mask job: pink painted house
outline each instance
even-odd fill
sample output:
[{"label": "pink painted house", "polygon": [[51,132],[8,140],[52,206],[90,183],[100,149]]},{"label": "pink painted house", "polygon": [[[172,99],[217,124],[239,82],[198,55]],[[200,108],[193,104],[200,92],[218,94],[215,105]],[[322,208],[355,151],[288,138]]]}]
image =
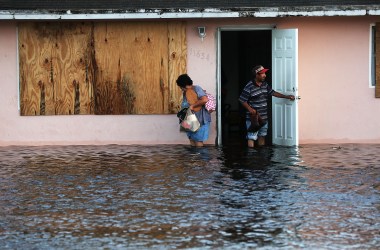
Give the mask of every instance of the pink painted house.
[{"label": "pink painted house", "polygon": [[19,145],[68,145],[91,144],[188,144],[185,134],[180,132],[176,114],[82,115],[51,115],[23,116],[20,112],[20,79],[18,33],[19,24],[27,22],[62,22],[85,21],[99,22],[112,21],[152,21],[160,22],[169,20],[184,21],[186,28],[187,59],[185,70],[195,82],[217,97],[218,109],[213,113],[211,133],[207,144],[223,145],[243,138],[244,130],[241,121],[241,108],[238,102],[239,93],[250,77],[250,70],[254,65],[261,64],[270,69],[268,76],[273,88],[283,93],[294,94],[298,98],[294,102],[273,99],[271,105],[271,117],[269,142],[278,145],[295,145],[313,143],[380,143],[380,97],[380,66],[380,4],[378,0],[349,1],[136,1],[108,0],[86,1],[32,1],[0,0],[0,146]]}]

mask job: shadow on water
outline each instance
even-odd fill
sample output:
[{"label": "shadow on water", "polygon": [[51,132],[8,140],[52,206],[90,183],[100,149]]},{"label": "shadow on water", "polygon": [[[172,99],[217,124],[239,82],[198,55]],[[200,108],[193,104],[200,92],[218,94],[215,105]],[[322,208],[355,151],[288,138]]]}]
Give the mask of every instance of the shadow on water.
[{"label": "shadow on water", "polygon": [[380,184],[380,145],[357,145],[353,144],[340,147],[332,145],[307,145],[300,147],[268,147],[249,149],[235,146],[221,148],[207,147],[198,149],[183,145],[135,146],[108,145],[104,146],[4,147],[0,148],[0,243],[3,249],[25,249],[154,248],[273,248],[374,249],[380,246],[380,204],[379,200]]}]

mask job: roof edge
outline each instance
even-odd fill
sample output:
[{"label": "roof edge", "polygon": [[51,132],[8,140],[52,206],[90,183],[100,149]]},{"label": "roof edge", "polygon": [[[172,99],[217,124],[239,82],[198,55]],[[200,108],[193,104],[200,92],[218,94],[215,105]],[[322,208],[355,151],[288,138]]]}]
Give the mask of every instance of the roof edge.
[{"label": "roof edge", "polygon": [[300,16],[312,16],[316,17],[323,16],[365,16],[367,15],[376,16],[380,15],[380,5],[365,6],[361,5],[350,5],[348,6],[317,6],[265,8],[221,8],[217,9],[213,8],[203,9],[130,9],[104,10],[25,10],[0,10],[0,20],[36,20],[40,19],[47,20],[84,20],[88,19],[92,20],[97,19],[144,19],[179,18],[226,18],[249,17],[277,17]]}]

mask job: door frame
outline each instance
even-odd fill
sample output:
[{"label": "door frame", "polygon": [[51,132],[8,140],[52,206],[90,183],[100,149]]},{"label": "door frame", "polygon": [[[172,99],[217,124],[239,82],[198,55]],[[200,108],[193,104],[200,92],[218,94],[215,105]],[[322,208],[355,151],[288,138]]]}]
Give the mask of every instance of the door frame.
[{"label": "door frame", "polygon": [[[231,26],[218,27],[216,35],[217,49],[217,76],[217,94],[217,103],[220,104],[221,102],[221,46],[221,31],[249,31],[268,30],[272,30],[276,29],[276,24],[264,24],[262,25],[248,25],[250,26],[245,25]],[[217,146],[222,146],[222,109],[221,105],[217,105],[217,111],[216,115],[217,125],[217,135],[216,142]],[[296,131],[298,134],[298,125]],[[298,69],[295,70],[298,71]]]}]

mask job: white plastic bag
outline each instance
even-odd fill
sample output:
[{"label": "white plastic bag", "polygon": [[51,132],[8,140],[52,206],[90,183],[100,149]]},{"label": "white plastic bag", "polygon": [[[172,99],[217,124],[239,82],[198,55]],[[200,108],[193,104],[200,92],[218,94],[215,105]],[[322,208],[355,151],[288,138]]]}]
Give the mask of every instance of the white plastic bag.
[{"label": "white plastic bag", "polygon": [[200,124],[195,114],[188,107],[185,119],[181,122],[181,125],[185,130],[195,132],[200,128]]}]

